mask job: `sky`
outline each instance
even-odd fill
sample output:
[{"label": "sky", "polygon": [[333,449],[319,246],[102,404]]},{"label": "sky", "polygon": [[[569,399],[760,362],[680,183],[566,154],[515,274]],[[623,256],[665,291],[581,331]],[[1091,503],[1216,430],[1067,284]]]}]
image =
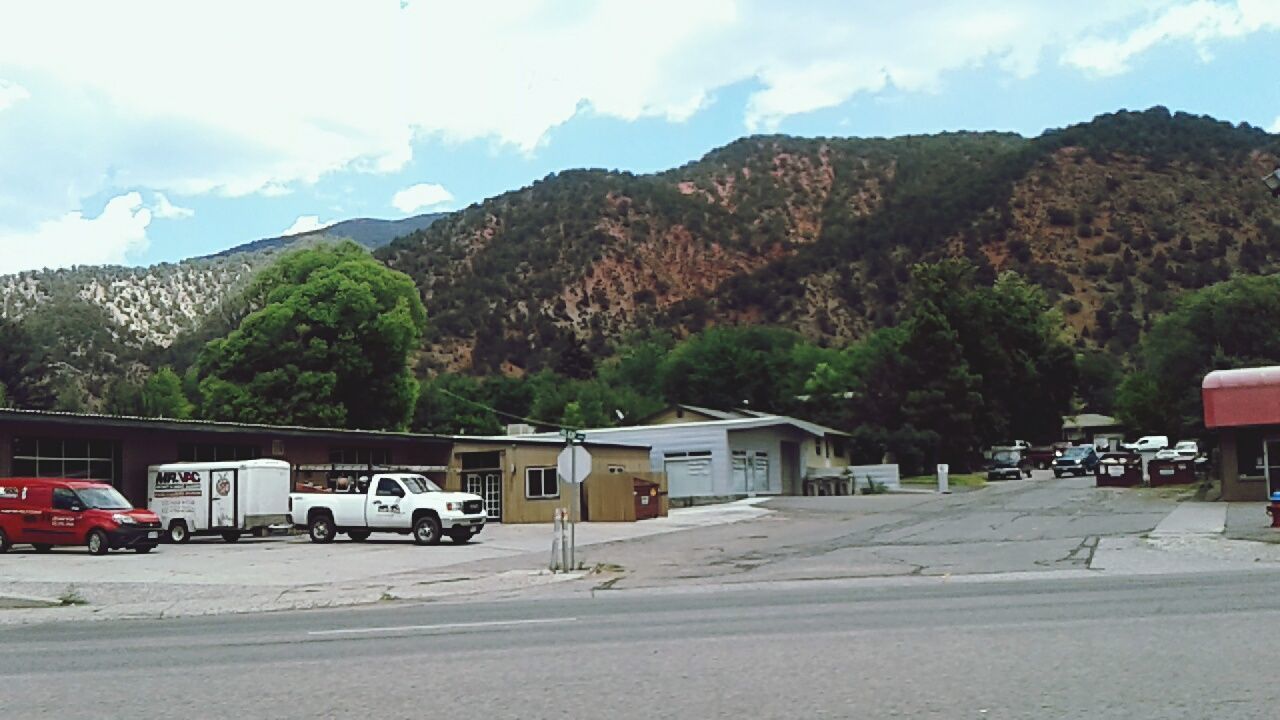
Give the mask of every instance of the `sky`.
[{"label": "sky", "polygon": [[586,167],[652,172],[684,164],[743,135],[890,136],[957,130],[1007,130],[1031,136],[1108,112],[1159,105],[1280,132],[1280,0],[963,0],[887,3],[870,0],[502,0],[110,0],[8,0],[0,6],[0,273],[83,264],[145,265],[212,253],[254,239],[310,230],[351,217],[397,218],[464,207],[567,168]]}]

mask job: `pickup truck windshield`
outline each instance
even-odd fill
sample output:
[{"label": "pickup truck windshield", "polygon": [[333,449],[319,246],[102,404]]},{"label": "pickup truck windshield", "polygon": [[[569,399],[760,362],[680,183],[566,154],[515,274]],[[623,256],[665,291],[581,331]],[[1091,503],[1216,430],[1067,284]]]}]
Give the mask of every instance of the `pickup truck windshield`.
[{"label": "pickup truck windshield", "polygon": [[1067,449],[1062,456],[1070,459],[1079,458],[1086,456],[1090,452],[1091,448],[1084,446],[1078,446]]},{"label": "pickup truck windshield", "polygon": [[420,476],[408,476],[400,478],[409,492],[416,494],[420,494],[430,492],[442,492],[442,489],[430,480]]},{"label": "pickup truck windshield", "polygon": [[81,489],[76,492],[87,508],[110,510],[125,510],[132,509],[131,503],[113,488],[106,487],[102,488],[95,488]]}]

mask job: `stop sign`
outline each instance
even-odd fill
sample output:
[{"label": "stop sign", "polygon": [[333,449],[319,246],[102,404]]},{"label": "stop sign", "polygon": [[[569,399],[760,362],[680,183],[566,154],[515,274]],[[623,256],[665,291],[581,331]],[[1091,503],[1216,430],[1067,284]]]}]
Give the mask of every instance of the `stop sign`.
[{"label": "stop sign", "polygon": [[568,483],[581,484],[591,472],[591,457],[588,451],[582,446],[574,445],[566,447],[559,455],[557,463],[557,472],[561,479]]}]

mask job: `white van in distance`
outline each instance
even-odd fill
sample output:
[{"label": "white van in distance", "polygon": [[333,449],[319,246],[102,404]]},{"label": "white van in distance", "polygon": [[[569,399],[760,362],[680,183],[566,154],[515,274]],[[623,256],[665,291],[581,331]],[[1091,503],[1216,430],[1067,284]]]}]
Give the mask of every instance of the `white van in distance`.
[{"label": "white van in distance", "polygon": [[291,468],[288,462],[267,459],[224,462],[176,463],[148,467],[147,507],[158,515],[168,539],[176,543],[186,542],[192,534],[220,534],[226,542],[236,542],[244,532],[265,532],[270,526],[288,523]]}]

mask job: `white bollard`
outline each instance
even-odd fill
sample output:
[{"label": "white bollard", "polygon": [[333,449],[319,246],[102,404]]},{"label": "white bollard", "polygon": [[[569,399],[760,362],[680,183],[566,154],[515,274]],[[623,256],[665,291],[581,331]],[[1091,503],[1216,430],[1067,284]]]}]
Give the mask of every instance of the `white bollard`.
[{"label": "white bollard", "polygon": [[938,492],[944,494],[949,494],[949,466],[946,464],[937,464],[937,470]]}]

